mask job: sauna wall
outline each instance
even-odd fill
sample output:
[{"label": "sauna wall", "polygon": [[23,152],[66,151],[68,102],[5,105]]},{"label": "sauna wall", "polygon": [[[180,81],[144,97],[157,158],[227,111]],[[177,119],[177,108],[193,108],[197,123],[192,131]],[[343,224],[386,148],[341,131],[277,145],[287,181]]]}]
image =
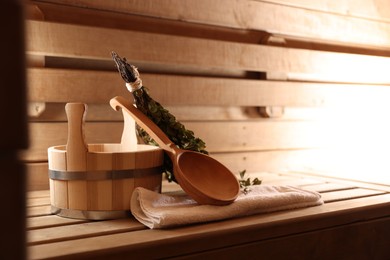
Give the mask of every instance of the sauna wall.
[{"label": "sauna wall", "polygon": [[[205,141],[209,152],[236,173],[245,169],[249,172],[301,169],[354,172],[384,162],[389,142],[387,120],[389,112],[390,85],[390,3],[377,0],[346,0],[308,1],[276,0],[266,1],[232,0],[111,1],[95,0],[74,1],[69,0],[26,1],[26,41],[30,148],[20,155],[28,171],[28,188],[32,190],[47,189],[47,147],[66,143],[67,125],[64,107],[67,102],[83,102],[89,104],[85,130],[88,143],[111,143],[120,141],[123,126],[121,114],[112,110],[107,103],[113,96],[121,95],[131,99],[111,59],[111,51],[117,52],[139,68],[143,82],[153,97],[165,106],[183,123]],[[371,164],[359,164],[369,155],[374,155]]]}]

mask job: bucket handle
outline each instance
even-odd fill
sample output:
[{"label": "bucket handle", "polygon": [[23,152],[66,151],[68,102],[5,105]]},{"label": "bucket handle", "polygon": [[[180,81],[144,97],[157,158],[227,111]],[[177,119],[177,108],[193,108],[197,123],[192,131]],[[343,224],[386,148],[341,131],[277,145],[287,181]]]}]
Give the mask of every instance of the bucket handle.
[{"label": "bucket handle", "polygon": [[[134,118],[128,113],[125,112],[127,111],[122,110],[122,113],[124,121],[124,126],[121,139],[121,144],[122,150],[135,150],[137,149],[138,141],[136,133],[136,124]],[[130,101],[124,98],[124,102],[128,105],[132,105]],[[117,110],[114,106],[113,108],[111,101],[110,102],[111,107],[115,110]]]},{"label": "bucket handle", "polygon": [[88,147],[85,142],[84,127],[84,123],[87,109],[87,105],[83,103],[67,103],[65,107],[66,114],[68,119],[68,132],[66,150],[67,154],[66,163],[67,171],[87,171],[87,157]]}]

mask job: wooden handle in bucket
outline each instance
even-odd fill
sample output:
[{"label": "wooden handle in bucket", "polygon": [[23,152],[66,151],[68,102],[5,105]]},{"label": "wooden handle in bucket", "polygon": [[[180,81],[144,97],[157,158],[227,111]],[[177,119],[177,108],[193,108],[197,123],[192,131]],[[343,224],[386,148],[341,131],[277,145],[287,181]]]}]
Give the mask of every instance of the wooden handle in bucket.
[{"label": "wooden handle in bucket", "polygon": [[[136,129],[136,125],[135,121],[132,116],[128,113],[126,111],[122,110],[123,117],[124,121],[124,126],[121,139],[121,146],[123,150],[136,150],[137,148],[138,141],[137,140]],[[132,105],[129,100],[125,100],[122,102],[125,102],[128,106]]]},{"label": "wooden handle in bucket", "polygon": [[67,171],[85,171],[87,168],[87,162],[86,158],[88,150],[88,148],[85,142],[83,124],[84,126],[84,118],[86,114],[87,105],[82,103],[67,103],[65,107],[66,112],[68,120],[68,138],[66,147],[67,153]]}]

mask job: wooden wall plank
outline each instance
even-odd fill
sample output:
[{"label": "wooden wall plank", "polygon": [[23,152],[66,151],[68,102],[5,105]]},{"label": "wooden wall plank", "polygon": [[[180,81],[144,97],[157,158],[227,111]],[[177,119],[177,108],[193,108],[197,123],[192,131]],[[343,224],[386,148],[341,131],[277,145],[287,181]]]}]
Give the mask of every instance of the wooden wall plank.
[{"label": "wooden wall plank", "polygon": [[[238,42],[259,43],[264,36],[268,34],[261,31],[240,29],[204,24],[168,19],[164,19],[136,14],[131,14],[123,12],[111,12],[104,10],[99,10],[95,8],[80,8],[76,6],[66,5],[59,5],[55,3],[32,1],[32,5],[29,5],[27,19],[36,20],[43,20],[53,22],[57,22],[111,28],[149,32],[163,34],[188,36],[188,37],[216,39],[220,40]],[[36,14],[38,12],[43,15]],[[153,4],[160,4],[156,2]]]},{"label": "wooden wall plank", "polygon": [[99,71],[69,70],[59,69],[29,68],[28,71],[29,86],[28,90],[29,94],[29,100],[36,102],[70,102],[99,103],[104,103],[108,104],[110,99],[118,94],[130,98],[131,94],[127,91],[123,81],[118,73],[113,72]]},{"label": "wooden wall plank", "polygon": [[[245,120],[258,118],[259,114],[257,108],[253,107],[221,106],[196,106],[191,105],[179,106],[164,105],[164,107],[172,113],[178,120],[183,121],[216,120]],[[87,122],[92,121],[123,121],[123,115],[117,111],[114,111],[109,104],[94,104],[88,103],[88,113],[85,119]],[[68,121],[64,109],[65,103],[45,103],[45,110],[40,114],[34,117],[30,117],[30,122],[49,122]],[[321,114],[324,109],[316,107],[312,109],[300,108],[292,108],[286,109],[283,118],[292,119],[314,119],[314,115]],[[149,93],[154,97],[153,93]]]},{"label": "wooden wall plank", "polygon": [[328,13],[335,13],[340,14],[346,16],[351,16],[372,19],[380,21],[390,22],[390,2],[381,0],[325,0],[321,1],[301,0],[269,0],[266,2],[269,2],[309,9],[321,11]]},{"label": "wooden wall plank", "polygon": [[[47,150],[50,146],[65,145],[67,142],[67,123],[29,123],[29,134],[31,142],[29,148],[21,153],[21,159],[28,161],[47,161]],[[112,123],[93,123],[85,124],[84,129],[87,144],[88,143],[120,143],[120,139],[123,131],[123,122],[114,122]]]},{"label": "wooden wall plank", "polygon": [[[110,11],[143,15],[190,22],[223,26],[232,28],[262,30],[272,33],[288,36],[296,36],[313,39],[334,42],[376,46],[388,49],[390,38],[389,22],[375,21],[371,18],[367,19],[309,9],[306,7],[314,4],[303,3],[300,7],[276,4],[268,1],[246,1],[224,0],[211,1],[203,0],[190,0],[184,1],[174,0],[156,3],[152,1],[133,1],[129,2],[124,0],[107,3],[103,0],[95,1],[86,0],[82,1],[64,0],[51,2],[59,2],[75,6],[93,8]],[[355,2],[349,1],[348,7],[356,5]]]},{"label": "wooden wall plank", "polygon": [[[231,170],[234,174],[238,174],[241,170],[246,170],[248,176],[255,172],[285,172],[292,169],[301,169],[305,166],[309,168],[315,166],[314,162],[325,155],[320,150],[310,149],[305,149],[301,150],[284,150],[264,151],[244,152],[212,153],[211,156],[222,163]],[[48,167],[48,162],[37,163],[31,162],[25,165],[27,172],[27,185],[30,191],[35,190],[49,190]],[[263,175],[259,173],[259,178],[262,179]]]},{"label": "wooden wall plank", "polygon": [[[323,135],[326,134],[327,129],[321,130],[322,126],[309,121],[255,121],[217,122],[219,121],[205,123],[201,121],[199,122],[183,122],[187,129],[193,130],[196,136],[198,136],[206,142],[208,151],[215,152],[251,151],[264,150],[290,149],[320,147],[328,144]],[[66,144],[67,132],[67,123],[37,123],[29,123],[30,128],[31,144],[29,149],[22,154],[22,158],[27,161],[47,161],[47,147]],[[85,132],[87,143],[119,143],[121,137],[123,126],[123,122],[92,122],[85,125]]]},{"label": "wooden wall plank", "polygon": [[[121,55],[126,57],[132,62],[148,62],[152,64],[167,64],[188,67],[199,67],[211,69],[232,69],[252,71],[272,71],[287,72],[297,79],[301,74],[318,75],[321,80],[332,81],[368,82],[373,83],[390,83],[390,76],[388,76],[387,69],[390,65],[390,58],[364,55],[336,53],[284,48],[278,47],[217,41],[128,31],[51,23],[29,21],[27,28],[27,52],[33,54],[55,56],[87,58],[109,60],[111,59],[111,51],[115,50]],[[111,45],[99,44],[106,39],[111,39]]]},{"label": "wooden wall plank", "polygon": [[[228,120],[232,121],[247,120],[268,120],[268,118],[259,118],[261,115],[257,106],[214,106],[206,105],[202,106],[186,105],[175,106],[167,105],[163,103],[165,108],[169,111],[180,121],[224,121]],[[344,109],[321,106],[319,102],[319,106],[307,107],[284,107],[283,114],[280,119],[287,120],[318,120],[326,116],[335,116],[348,115],[349,112]],[[100,121],[98,122],[113,121],[123,121],[123,117],[121,113],[113,110],[109,104],[94,104],[88,103],[88,113],[85,119],[87,122]],[[65,103],[45,103],[45,110],[40,114],[29,118],[30,122],[66,122],[67,118],[64,109]],[[364,110],[368,116],[369,112],[364,106],[359,109],[354,110],[356,114],[364,114]],[[384,104],[379,103],[378,106],[384,106]],[[151,95],[157,99],[159,98],[155,96],[151,93]],[[385,97],[387,93],[382,93]],[[343,106],[345,109],[345,102]]]},{"label": "wooden wall plank", "polygon": [[[143,84],[149,89],[152,96],[162,104],[174,106],[183,105],[228,106],[327,106],[344,105],[346,99],[350,105],[364,103],[375,100],[375,104],[387,105],[390,97],[390,88],[386,86],[370,85],[338,84],[298,82],[219,78],[142,73]],[[30,68],[28,72],[29,82],[29,100],[36,102],[81,102],[97,104],[102,103],[108,104],[110,99],[115,96],[120,95],[131,98],[131,94],[126,89],[123,81],[117,72],[37,68]],[[294,93],[290,94],[293,88]]]},{"label": "wooden wall plank", "polygon": [[[343,38],[327,34],[333,28],[347,26],[352,29],[361,26],[359,34],[371,30],[374,35],[389,27],[388,22],[338,15],[314,8],[310,9],[278,2],[264,1],[212,1],[195,0],[160,2],[149,6],[149,1],[116,2],[59,0],[55,1],[32,1],[42,8],[40,15],[31,19],[46,19],[62,23],[27,21],[28,54],[44,57],[45,68],[32,68],[28,70],[30,101],[46,103],[46,112],[33,118],[36,129],[32,131],[31,148],[22,155],[25,161],[47,163],[46,147],[65,143],[66,119],[60,106],[67,102],[76,101],[84,102],[96,107],[88,120],[97,122],[91,129],[91,142],[113,142],[121,136],[121,114],[102,107],[112,96],[121,95],[130,97],[114,67],[109,51],[114,50],[139,66],[144,83],[151,91],[152,96],[173,111],[188,127],[205,140],[214,156],[218,156],[232,168],[242,170],[242,165],[252,164],[251,169],[280,169],[277,164],[290,165],[292,161],[278,154],[285,151],[326,145],[325,131],[330,131],[330,135],[348,135],[347,130],[337,131],[336,127],[343,128],[340,120],[323,128],[311,121],[297,122],[305,117],[283,115],[279,121],[259,119],[258,106],[278,106],[291,108],[327,106],[351,109],[355,121],[366,104],[376,102],[370,112],[386,115],[390,93],[390,77],[387,72],[390,62],[385,53],[375,56],[351,54],[350,46],[362,44],[379,51],[385,49],[387,53],[390,49],[381,45],[381,41],[387,37],[388,33],[382,35],[378,46],[366,33],[364,43],[355,40],[356,35],[344,33]],[[293,45],[267,46],[256,43],[265,34],[261,30],[281,34],[295,40],[303,36],[305,41],[334,41],[336,45],[349,44],[343,49],[330,49],[335,52],[309,50],[315,45],[287,47]],[[257,79],[263,73],[285,75],[285,81]],[[53,16],[66,7],[78,11],[67,18]],[[270,162],[262,168],[257,160],[261,152]],[[251,29],[254,33],[240,41],[236,37],[241,34],[246,35]],[[360,84],[326,84],[317,82],[354,82]],[[33,187],[43,187],[42,179],[37,178]],[[156,30],[159,19],[165,27],[163,31]],[[115,23],[135,22],[117,27]],[[364,107],[354,112],[351,107]],[[106,131],[113,126],[112,136]],[[324,38],[316,37],[322,33],[324,27]],[[296,162],[305,162],[301,159],[295,157]],[[281,22],[280,16],[290,22]],[[345,116],[352,117],[348,112],[343,112]],[[91,21],[105,19],[95,24]],[[107,39],[111,39],[109,44],[103,44]],[[202,36],[202,29],[208,31]],[[145,19],[136,19],[142,15]],[[276,159],[272,160],[272,151]],[[186,34],[185,29],[192,32]],[[369,112],[363,114],[371,116]]]},{"label": "wooden wall plank", "polygon": [[236,174],[243,170],[247,171],[249,175],[253,172],[284,172],[293,169],[314,167],[317,160],[323,154],[320,150],[312,149],[305,149],[301,150],[290,150],[268,151],[241,152],[229,153],[213,153],[212,156],[223,164]]},{"label": "wooden wall plank", "polygon": [[48,167],[48,163],[46,162],[41,162],[39,163],[27,163],[25,164],[27,183],[26,188],[27,186],[27,191],[48,190],[49,190],[49,186]]}]

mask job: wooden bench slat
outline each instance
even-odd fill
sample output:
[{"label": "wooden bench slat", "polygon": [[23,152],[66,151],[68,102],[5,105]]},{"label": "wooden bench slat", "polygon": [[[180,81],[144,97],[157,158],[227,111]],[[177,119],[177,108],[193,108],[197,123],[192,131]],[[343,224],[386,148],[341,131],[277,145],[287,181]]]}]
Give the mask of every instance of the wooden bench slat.
[{"label": "wooden bench slat", "polygon": [[288,174],[293,174],[297,176],[311,177],[325,182],[335,182],[340,183],[357,187],[362,187],[363,184],[365,188],[366,188],[374,190],[387,191],[385,192],[390,193],[390,186],[389,184],[369,182],[366,181],[353,178],[346,178],[339,174],[322,172],[321,174],[321,171],[315,172],[312,170],[300,170],[302,171],[296,170],[291,170]]},{"label": "wooden bench slat", "polygon": [[248,172],[250,173],[246,173],[245,178],[249,178],[252,180],[256,178],[257,178],[262,181],[260,185],[282,185],[299,186],[304,185],[310,183],[317,183],[317,181],[304,178],[301,178],[290,175],[291,176],[283,176],[272,173],[266,173],[268,172],[260,173],[254,173]]},{"label": "wooden bench slat", "polygon": [[387,193],[385,191],[375,190],[366,189],[362,188],[354,188],[356,189],[351,189],[335,191],[330,192],[322,193],[322,197],[325,202],[327,203],[336,201],[340,201],[370,196],[383,194]]},{"label": "wooden bench slat", "polygon": [[51,227],[38,230],[33,230],[27,231],[27,243],[30,245],[58,242],[59,241],[72,240],[82,238],[98,236],[116,233],[129,232],[137,230],[145,229],[145,226],[141,224],[133,218],[128,218],[124,219],[101,221],[91,222],[79,224]]},{"label": "wooden bench slat", "polygon": [[27,228],[28,230],[45,228],[58,226],[69,225],[78,224],[88,222],[88,220],[76,219],[67,218],[63,217],[60,217],[56,215],[48,215],[50,216],[31,217],[27,219]]},{"label": "wooden bench slat", "polygon": [[326,192],[330,192],[344,190],[356,188],[356,186],[351,185],[342,183],[338,183],[329,182],[325,183],[322,183],[310,185],[305,185],[304,188],[310,190],[311,190],[322,193]]},{"label": "wooden bench slat", "polygon": [[[42,22],[36,21],[28,21],[26,30],[27,44],[27,53],[51,56],[87,58],[110,60],[110,53],[113,49],[123,56],[130,58],[132,62],[143,62],[155,64],[164,64],[185,67],[197,67],[213,69],[234,69],[248,71],[269,71],[286,72],[294,78],[299,78],[301,74],[319,75],[321,80],[336,81],[382,83],[390,83],[390,78],[386,73],[390,63],[390,58],[374,56],[316,51],[237,43],[154,34],[138,32]],[[105,39],[111,39],[110,46],[98,44]],[[193,49],[196,49],[198,54],[194,55]],[[131,38],[131,47],[128,45]]]},{"label": "wooden bench slat", "polygon": [[31,198],[27,199],[27,205],[28,207],[39,206],[50,205],[50,198],[48,197],[42,197],[40,198]]},{"label": "wooden bench slat", "polygon": [[[385,209],[385,205],[390,205],[390,194],[385,195],[362,198],[325,204],[321,206],[289,211],[285,211],[269,214],[265,214],[200,225],[189,226],[178,229],[162,230],[149,230],[128,232],[116,234],[38,245],[29,247],[30,258],[35,259],[65,256],[72,257],[78,254],[91,257],[98,256],[104,257],[104,253],[127,252],[128,256],[133,253],[143,253],[150,257],[156,257],[160,258],[194,252],[200,250],[215,249],[222,245],[226,246],[233,245],[239,241],[240,244],[267,238],[319,229],[355,222],[359,220],[388,215],[390,208],[386,211],[377,211],[378,208]],[[228,232],[234,230],[234,235],[229,238],[218,240]],[[197,242],[189,246],[186,242],[196,238]],[[360,214],[345,214],[349,210]],[[150,249],[144,251],[146,245]]]},{"label": "wooden bench slat", "polygon": [[[85,1],[81,4],[71,0],[52,1],[56,3],[62,2],[70,5],[123,13],[138,14],[160,18],[216,25],[233,28],[262,30],[287,36],[298,36],[306,39],[328,41],[353,45],[359,45],[378,46],[384,48],[389,47],[389,23],[380,20],[380,16],[366,19],[362,16],[356,17],[350,13],[350,6],[355,6],[355,3],[349,3],[347,12],[343,15],[337,14],[332,11],[324,12],[316,10],[310,10],[310,6],[317,5],[304,1],[299,7],[279,4],[266,1],[246,1],[220,0],[211,2],[194,0],[162,2],[157,4],[151,1],[136,1],[129,5],[123,0],[110,3],[103,1]],[[320,3],[327,7],[329,5]],[[281,23],[282,18],[285,22]]]},{"label": "wooden bench slat", "polygon": [[51,206],[49,205],[45,205],[43,206],[36,206],[27,208],[27,212],[26,213],[27,217],[35,217],[42,216],[51,215]]}]

